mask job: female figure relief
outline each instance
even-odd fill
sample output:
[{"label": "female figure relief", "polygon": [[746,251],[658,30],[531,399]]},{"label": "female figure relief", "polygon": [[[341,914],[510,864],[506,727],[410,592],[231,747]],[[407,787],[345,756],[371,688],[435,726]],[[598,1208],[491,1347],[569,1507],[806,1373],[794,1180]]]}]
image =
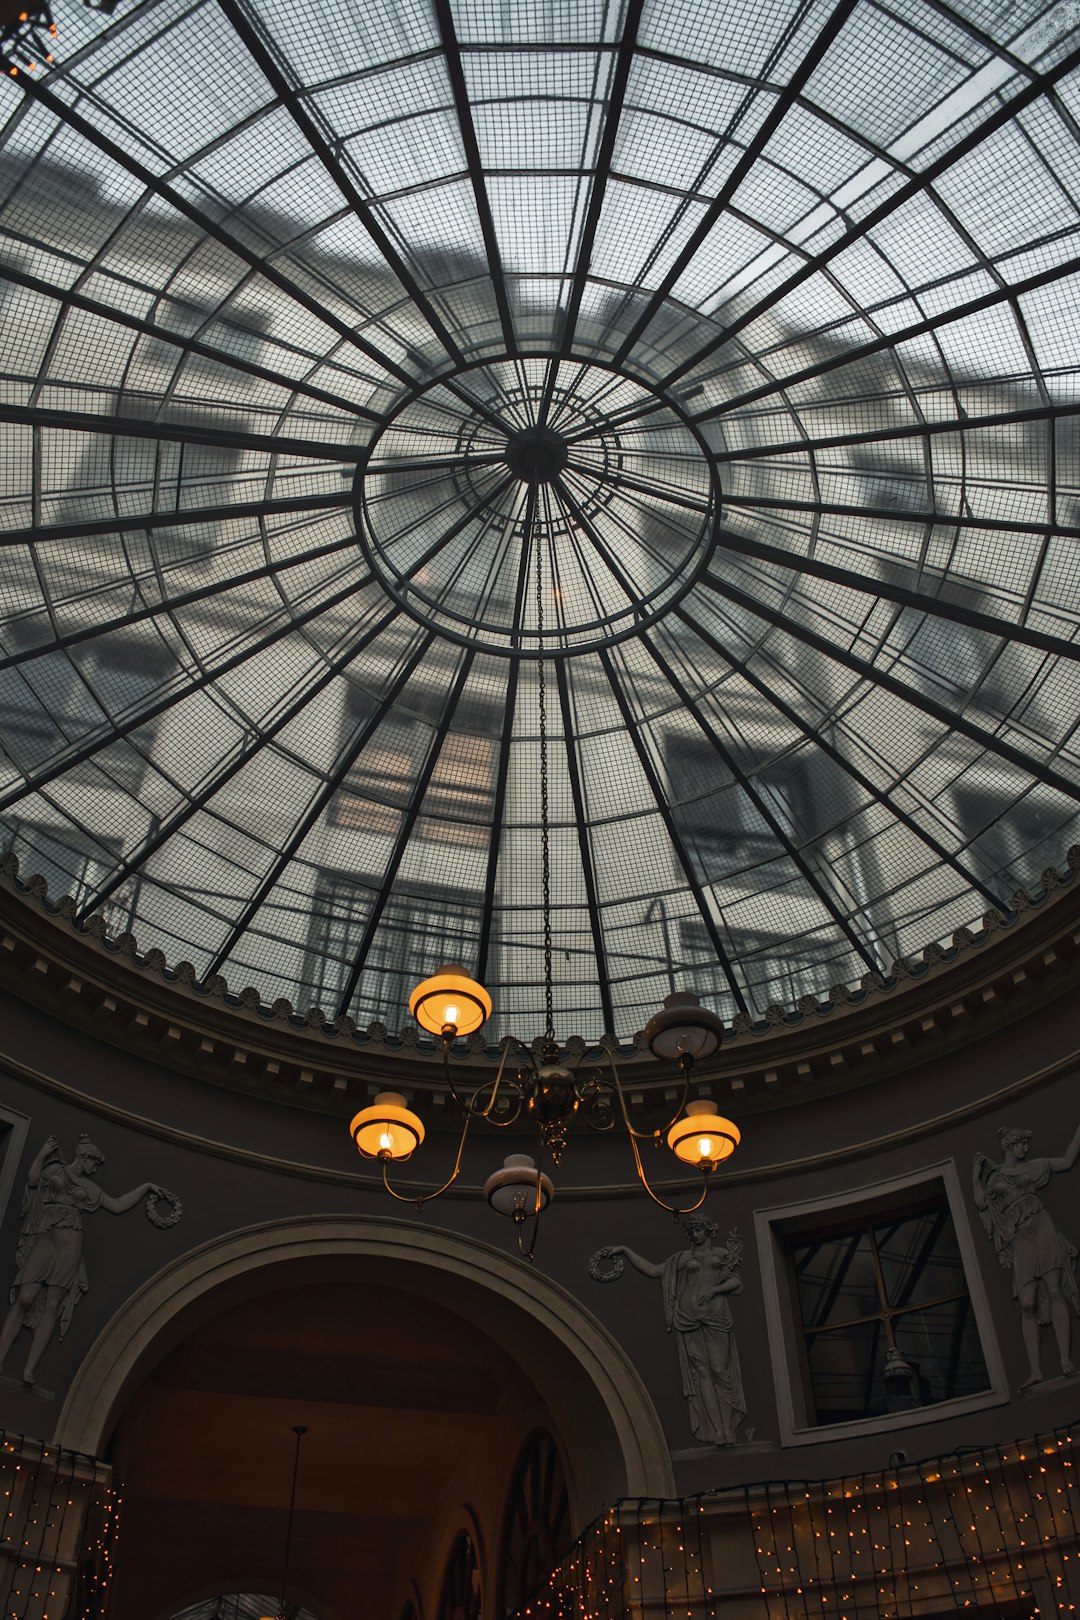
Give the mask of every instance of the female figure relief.
[{"label": "female figure relief", "polygon": [[667,1327],[677,1335],[683,1392],[689,1404],[690,1429],[697,1440],[710,1445],[735,1444],[737,1428],[747,1414],[730,1301],[743,1287],[738,1271],[743,1253],[737,1232],[731,1232],[727,1246],[716,1245],[717,1224],[696,1213],[683,1222],[691,1246],[656,1265],[621,1245],[604,1252],[624,1257],[638,1272],[661,1281]]},{"label": "female figure relief", "polygon": [[59,1320],[60,1338],[65,1336],[76,1304],[89,1285],[82,1257],[82,1216],[101,1208],[113,1214],[125,1213],[148,1196],[167,1199],[174,1207],[176,1216],[153,1222],[158,1225],[170,1224],[179,1214],[179,1202],[164,1189],[148,1182],[117,1198],[104,1193],[92,1180],[105,1157],[84,1134],[69,1165],[64,1163],[58,1138],[50,1135],[30,1166],[22,1209],[23,1220],[17,1252],[17,1272],[11,1291],[11,1307],[0,1330],[0,1371],[22,1327],[30,1330],[31,1338],[22,1381],[32,1386],[37,1364]]},{"label": "female figure relief", "polygon": [[973,1178],[974,1199],[987,1235],[992,1237],[1001,1266],[1011,1270],[1013,1295],[1021,1314],[1021,1324],[1030,1373],[1022,1388],[1041,1382],[1040,1327],[1052,1324],[1064,1376],[1075,1371],[1070,1355],[1070,1308],[1080,1312],[1080,1297],[1073,1265],[1078,1249],[1056,1229],[1053,1220],[1036,1195],[1048,1183],[1052,1174],[1069,1171],[1080,1155],[1080,1128],[1061,1157],[1029,1159],[1030,1131],[1002,1128],[999,1133],[1004,1160],[996,1165],[980,1153],[975,1156]]}]

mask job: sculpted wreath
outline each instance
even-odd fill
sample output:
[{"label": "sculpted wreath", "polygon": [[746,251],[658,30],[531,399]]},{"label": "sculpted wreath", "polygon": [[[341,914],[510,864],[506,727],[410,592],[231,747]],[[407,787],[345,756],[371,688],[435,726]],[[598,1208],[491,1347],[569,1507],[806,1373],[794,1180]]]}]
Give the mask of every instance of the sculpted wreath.
[{"label": "sculpted wreath", "polygon": [[[616,1254],[613,1248],[605,1247],[596,1251],[588,1261],[587,1266],[590,1277],[599,1282],[610,1282],[618,1279],[624,1273],[625,1263],[621,1254]],[[604,1268],[603,1261],[610,1261],[610,1265]]]},{"label": "sculpted wreath", "polygon": [[[151,1191],[147,1194],[145,1205],[147,1217],[156,1228],[166,1229],[176,1224],[182,1216],[182,1206],[180,1198],[164,1189]],[[159,1208],[160,1203],[165,1203],[169,1206],[165,1209]]]}]

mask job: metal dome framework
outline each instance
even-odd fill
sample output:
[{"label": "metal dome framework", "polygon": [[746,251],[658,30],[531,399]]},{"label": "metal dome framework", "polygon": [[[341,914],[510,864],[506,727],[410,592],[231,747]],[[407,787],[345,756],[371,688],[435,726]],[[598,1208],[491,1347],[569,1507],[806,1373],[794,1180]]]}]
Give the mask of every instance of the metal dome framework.
[{"label": "metal dome framework", "polygon": [[[536,668],[542,658],[554,692],[550,780],[556,1017],[561,1032],[636,1029],[671,988],[691,989],[728,1018],[874,972],[996,906],[1061,855],[1078,819],[1080,413],[1080,37],[1071,5],[659,0],[395,0],[340,13],[317,0],[152,0],[111,17],[58,9],[60,64],[43,77],[19,71],[0,91],[0,317],[5,333],[0,816],[22,864],[149,948],[329,1014],[400,1023],[409,985],[447,958],[465,959],[491,987],[503,1027],[537,1018],[543,994]],[[544,634],[534,613],[534,525],[546,559]]]}]

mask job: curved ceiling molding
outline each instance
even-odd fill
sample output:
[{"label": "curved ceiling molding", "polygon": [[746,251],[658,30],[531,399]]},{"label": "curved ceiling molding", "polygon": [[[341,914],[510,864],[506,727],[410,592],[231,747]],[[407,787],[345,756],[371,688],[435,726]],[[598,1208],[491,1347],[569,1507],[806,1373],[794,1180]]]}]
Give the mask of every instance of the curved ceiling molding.
[{"label": "curved ceiling molding", "polygon": [[[109,940],[98,917],[79,929],[70,897],[50,902],[40,874],[21,882],[10,854],[0,859],[0,985],[64,1021],[151,1061],[233,1090],[346,1118],[385,1087],[405,1085],[431,1128],[457,1128],[439,1054],[409,1023],[396,1033],[377,1021],[360,1030],[346,1014],[330,1023],[320,1008],[297,1013],[286,1000],[266,1006],[251,985],[234,994],[221,975],[200,984],[189,961],[169,966],[159,950],[141,953],[132,934]],[[949,947],[933,944],[918,958],[896,962],[888,980],[834,988],[828,1001],[805,995],[794,1009],[774,1005],[753,1025],[737,1016],[719,1054],[700,1066],[699,1090],[732,1096],[741,1112],[895,1079],[911,1065],[1002,1029],[1080,986],[1080,845],[1069,850],[1065,871],[1049,868],[1038,893],[1017,892],[1011,917],[988,912],[979,931],[957,930]],[[671,1083],[647,1053],[640,1032],[628,1047],[609,1035],[602,1039],[632,1079],[632,1107],[648,1112]],[[454,1057],[457,1074],[482,1086],[502,1051],[477,1034]],[[34,1081],[67,1097],[70,1088],[36,1072]],[[590,1043],[571,1035],[566,1048],[584,1055]]]}]

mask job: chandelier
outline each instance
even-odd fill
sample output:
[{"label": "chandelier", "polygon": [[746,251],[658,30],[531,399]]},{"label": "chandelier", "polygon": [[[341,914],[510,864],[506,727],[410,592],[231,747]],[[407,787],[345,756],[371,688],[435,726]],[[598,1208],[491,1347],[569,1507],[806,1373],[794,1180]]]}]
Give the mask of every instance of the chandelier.
[{"label": "chandelier", "polygon": [[[518,1248],[528,1261],[533,1259],[541,1215],[554,1195],[554,1182],[544,1167],[545,1158],[557,1169],[576,1115],[595,1131],[613,1131],[619,1125],[628,1138],[638,1180],[653,1202],[677,1217],[703,1205],[712,1173],[737,1147],[741,1132],[706,1098],[688,1098],[694,1064],[720,1048],[723,1021],[688,991],[672,992],[645,1026],[644,1039],[654,1058],[675,1064],[682,1077],[682,1094],[673,1115],[660,1127],[639,1130],[632,1122],[614,1053],[608,1045],[590,1047],[578,1040],[565,1047],[555,1038],[551,895],[550,814],[548,772],[547,696],[544,654],[544,578],[541,528],[537,519],[539,483],[547,478],[545,459],[539,454],[525,459],[518,471],[530,483],[523,525],[523,545],[531,551],[536,598],[537,692],[540,780],[543,967],[546,1018],[544,1035],[531,1042],[506,1036],[496,1077],[465,1096],[454,1082],[452,1043],[479,1031],[492,1012],[492,998],[461,963],[447,963],[413,989],[408,1008],[422,1029],[440,1040],[445,1081],[463,1122],[452,1173],[442,1185],[418,1196],[399,1193],[389,1182],[389,1166],[407,1161],[425,1140],[424,1124],[399,1092],[382,1092],[353,1118],[350,1130],[361,1156],[380,1162],[384,1188],[394,1199],[421,1207],[444,1193],[459,1178],[469,1131],[475,1122],[506,1130],[526,1116],[537,1128],[537,1157],[513,1152],[485,1182],[484,1193],[492,1209],[514,1221]],[[699,1197],[683,1209],[666,1202],[649,1186],[639,1144],[665,1140],[680,1163],[697,1168],[704,1180]]]},{"label": "chandelier", "polygon": [[18,77],[20,69],[34,73],[42,63],[49,65],[54,61],[53,48],[57,34],[57,28],[48,3],[23,4],[20,0],[0,0],[0,63],[9,77]]}]

